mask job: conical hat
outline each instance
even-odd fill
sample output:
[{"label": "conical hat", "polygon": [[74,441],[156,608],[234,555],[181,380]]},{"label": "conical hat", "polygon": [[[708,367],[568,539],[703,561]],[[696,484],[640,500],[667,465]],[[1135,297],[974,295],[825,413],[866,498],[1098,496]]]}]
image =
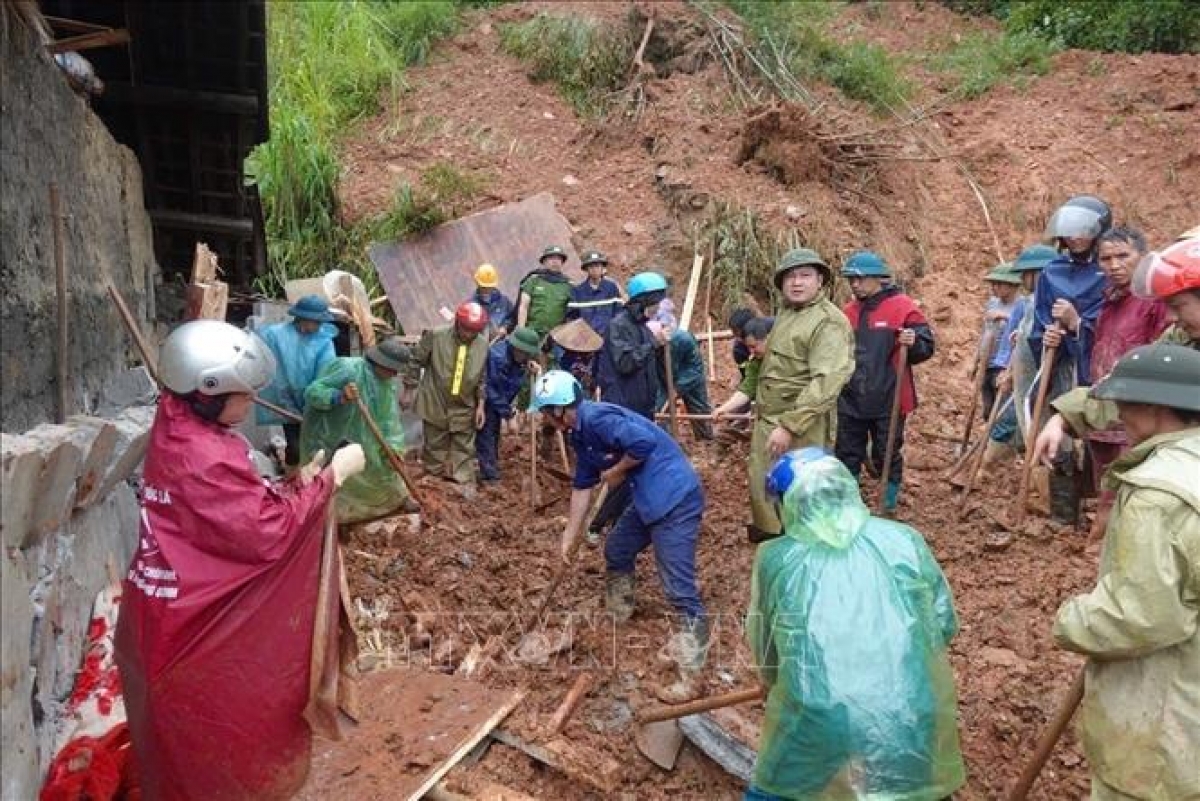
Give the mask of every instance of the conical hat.
[{"label": "conical hat", "polygon": [[598,351],[603,345],[603,339],[582,319],[576,319],[551,329],[550,335],[554,342],[566,350],[578,353],[592,353]]}]

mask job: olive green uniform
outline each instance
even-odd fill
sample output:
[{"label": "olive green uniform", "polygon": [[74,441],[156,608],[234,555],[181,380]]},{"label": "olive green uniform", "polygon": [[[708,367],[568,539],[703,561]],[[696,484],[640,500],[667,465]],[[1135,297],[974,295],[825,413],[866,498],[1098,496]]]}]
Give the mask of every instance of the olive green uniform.
[{"label": "olive green uniform", "polygon": [[441,473],[459,483],[474,482],[475,442],[475,409],[483,400],[485,388],[485,373],[488,350],[486,337],[477,336],[468,344],[460,340],[453,324],[424,332],[405,370],[404,381],[406,387],[417,386],[416,411],[422,420],[424,441],[422,456],[427,471]]},{"label": "olive green uniform", "polygon": [[551,330],[559,325],[564,321],[571,294],[572,287],[568,279],[560,273],[541,269],[530,274],[521,284],[521,292],[529,296],[530,300],[525,325],[535,330],[541,338],[545,338]]},{"label": "olive green uniform", "polygon": [[779,534],[781,523],[766,495],[764,479],[772,461],[766,444],[772,431],[779,425],[793,433],[792,448],[815,446],[831,449],[836,431],[836,404],[842,388],[854,372],[854,335],[847,318],[823,293],[818,298],[797,309],[786,309],[779,313],[766,343],[766,352],[760,365],[755,397],[757,414],[753,430],[749,460],[750,499],[754,526],[767,534]]}]

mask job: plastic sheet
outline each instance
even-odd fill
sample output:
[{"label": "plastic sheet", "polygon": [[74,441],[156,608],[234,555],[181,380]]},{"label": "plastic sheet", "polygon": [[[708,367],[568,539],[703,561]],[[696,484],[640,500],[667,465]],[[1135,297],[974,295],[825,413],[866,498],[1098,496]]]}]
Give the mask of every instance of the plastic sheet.
[{"label": "plastic sheet", "polygon": [[753,577],[748,637],[769,694],[754,784],[761,789],[792,799],[942,799],[963,785],[964,773],[956,726],[956,695],[946,647],[958,628],[950,591],[941,571],[918,532],[901,524],[871,517],[861,499],[858,486],[841,462],[828,456],[806,464],[782,500],[783,536],[759,546]]}]

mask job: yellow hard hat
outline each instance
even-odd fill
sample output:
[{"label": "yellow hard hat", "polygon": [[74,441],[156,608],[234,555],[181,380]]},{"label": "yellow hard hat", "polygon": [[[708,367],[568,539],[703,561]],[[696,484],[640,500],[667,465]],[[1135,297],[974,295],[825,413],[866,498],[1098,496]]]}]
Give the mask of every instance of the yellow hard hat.
[{"label": "yellow hard hat", "polygon": [[499,277],[497,269],[491,263],[484,263],[477,268],[474,275],[474,279],[478,287],[485,288],[495,288],[499,286]]}]

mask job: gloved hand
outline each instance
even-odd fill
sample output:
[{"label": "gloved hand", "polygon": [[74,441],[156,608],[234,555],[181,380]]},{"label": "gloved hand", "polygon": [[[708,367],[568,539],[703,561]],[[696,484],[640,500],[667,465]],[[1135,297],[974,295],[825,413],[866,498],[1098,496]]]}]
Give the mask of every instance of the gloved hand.
[{"label": "gloved hand", "polygon": [[336,486],[340,487],[346,479],[362,472],[365,468],[365,454],[361,445],[357,444],[350,444],[338,449],[334,454],[330,464]]},{"label": "gloved hand", "polygon": [[309,463],[302,466],[298,472],[297,476],[301,486],[308,486],[324,467],[325,461],[325,450],[321,449],[315,453]]}]

